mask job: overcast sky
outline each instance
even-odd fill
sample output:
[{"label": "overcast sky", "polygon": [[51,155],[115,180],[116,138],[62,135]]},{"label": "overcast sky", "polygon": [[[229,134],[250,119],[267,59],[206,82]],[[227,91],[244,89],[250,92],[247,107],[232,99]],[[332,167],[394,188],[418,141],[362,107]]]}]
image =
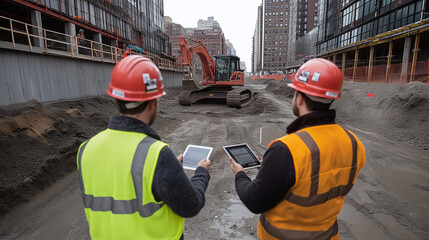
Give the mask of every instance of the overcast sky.
[{"label": "overcast sky", "polygon": [[262,2],[262,0],[164,0],[164,15],[171,17],[174,23],[180,24],[184,27],[197,27],[197,23],[199,19],[207,20],[208,16],[213,16],[215,20],[219,23],[224,33],[226,39],[230,40],[236,50],[237,54],[241,60],[246,62],[247,71],[251,70],[252,39],[255,27],[258,7]]}]

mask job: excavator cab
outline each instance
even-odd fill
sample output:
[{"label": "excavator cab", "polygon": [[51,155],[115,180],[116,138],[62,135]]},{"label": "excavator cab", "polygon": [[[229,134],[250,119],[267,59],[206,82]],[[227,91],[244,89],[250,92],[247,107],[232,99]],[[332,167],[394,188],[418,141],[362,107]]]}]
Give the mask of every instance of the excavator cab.
[{"label": "excavator cab", "polygon": [[225,55],[223,56],[215,56],[216,66],[216,81],[230,81],[230,77],[234,72],[239,71],[243,72],[244,71],[240,69],[240,58],[236,56]]}]

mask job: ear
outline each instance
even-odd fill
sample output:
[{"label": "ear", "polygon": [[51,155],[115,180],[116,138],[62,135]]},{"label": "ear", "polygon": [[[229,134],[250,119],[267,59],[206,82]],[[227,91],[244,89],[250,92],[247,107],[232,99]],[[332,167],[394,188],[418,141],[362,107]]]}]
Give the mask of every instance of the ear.
[{"label": "ear", "polygon": [[156,108],[157,100],[158,99],[153,99],[155,100],[150,100],[149,105],[148,103],[148,107],[151,111],[152,110]]},{"label": "ear", "polygon": [[300,106],[305,102],[303,96],[302,97],[301,93],[297,92],[296,99],[298,107],[299,106]]}]

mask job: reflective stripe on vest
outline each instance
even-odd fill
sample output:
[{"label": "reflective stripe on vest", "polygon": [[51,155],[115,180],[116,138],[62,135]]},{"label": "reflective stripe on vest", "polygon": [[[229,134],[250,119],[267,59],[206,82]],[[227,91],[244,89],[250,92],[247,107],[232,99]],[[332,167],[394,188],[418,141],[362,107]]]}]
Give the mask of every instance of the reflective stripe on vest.
[{"label": "reflective stripe on vest", "polygon": [[350,191],[353,186],[353,180],[355,176],[356,172],[357,164],[357,144],[356,140],[352,134],[348,131],[344,129],[347,134],[351,140],[352,144],[352,149],[353,153],[352,158],[352,166],[350,170],[349,179],[348,184],[335,187],[331,189],[327,192],[322,194],[317,194],[319,182],[318,173],[319,175],[320,163],[319,149],[313,138],[305,131],[294,133],[301,138],[311,152],[311,182],[310,197],[304,197],[296,195],[291,191],[288,192],[285,197],[286,200],[293,203],[297,205],[306,207],[324,203],[329,200],[340,196],[344,196]]},{"label": "reflective stripe on vest", "polygon": [[142,178],[143,174],[143,168],[150,146],[157,141],[151,137],[146,137],[139,143],[133,158],[132,167],[131,171],[136,194],[136,199],[128,200],[116,200],[112,197],[94,197],[93,195],[89,195],[85,193],[81,168],[82,167],[81,162],[83,152],[88,142],[87,140],[80,149],[78,158],[79,164],[79,179],[85,209],[86,207],[94,211],[110,211],[115,214],[131,214],[138,212],[141,217],[149,217],[152,215],[164,205],[162,204],[157,204],[152,202],[144,205],[142,204],[143,194]]},{"label": "reflective stripe on vest", "polygon": [[267,221],[264,214],[262,213],[259,220],[261,224],[264,228],[271,236],[281,239],[286,239],[290,240],[299,239],[328,239],[334,236],[338,233],[338,225],[336,221],[331,228],[330,228],[326,231],[301,231],[284,229],[280,229],[273,226]]}]

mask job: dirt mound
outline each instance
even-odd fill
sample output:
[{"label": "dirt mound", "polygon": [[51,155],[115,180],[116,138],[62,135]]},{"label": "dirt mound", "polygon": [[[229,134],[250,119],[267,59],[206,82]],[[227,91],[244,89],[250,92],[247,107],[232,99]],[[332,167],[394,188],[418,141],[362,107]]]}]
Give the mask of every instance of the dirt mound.
[{"label": "dirt mound", "polygon": [[48,131],[53,130],[54,126],[55,120],[50,117],[49,110],[47,114],[33,109],[25,112],[14,117],[7,117],[0,120],[0,132],[10,136],[16,138],[19,133],[23,133],[29,136],[39,140],[44,143],[48,143],[46,139],[42,136]]},{"label": "dirt mound", "polygon": [[290,83],[290,81],[284,80],[273,80],[269,82],[266,88],[267,91],[272,92],[278,95],[284,96],[284,97],[292,99],[294,94],[294,89],[291,88],[286,85],[289,83]]},{"label": "dirt mound", "polygon": [[[337,110],[338,122],[366,129],[369,131],[384,135],[401,142],[406,142],[424,149],[428,151],[429,145],[429,85],[419,82],[414,82],[402,85],[394,84],[372,83],[362,83],[346,81],[343,85],[342,98],[334,102],[333,107]],[[270,81],[265,90],[289,98],[293,97],[294,90],[287,86],[288,81]]]},{"label": "dirt mound", "polygon": [[339,111],[339,120],[345,123],[351,121],[355,124],[370,131],[385,135],[401,142],[407,142],[427,150],[429,146],[429,85],[419,82],[414,82],[402,85],[377,83],[366,83],[346,82],[343,86],[343,93],[342,98],[334,103],[333,107]]},{"label": "dirt mound", "polygon": [[42,104],[34,100],[25,103],[12,105],[0,108],[0,215],[4,214],[17,204],[27,201],[39,192],[69,172],[76,168],[75,159],[77,150],[80,144],[89,137],[106,127],[109,116],[117,111],[114,103],[106,97],[95,98],[46,104]]}]

